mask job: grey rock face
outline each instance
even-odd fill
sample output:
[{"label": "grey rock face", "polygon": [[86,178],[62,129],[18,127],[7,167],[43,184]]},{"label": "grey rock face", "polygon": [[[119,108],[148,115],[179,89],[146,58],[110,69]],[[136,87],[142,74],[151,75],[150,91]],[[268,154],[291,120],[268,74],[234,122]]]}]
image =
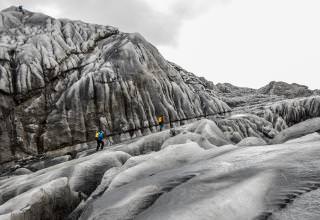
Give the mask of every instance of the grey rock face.
[{"label": "grey rock face", "polygon": [[18,157],[28,154],[35,154],[53,150],[66,146],[89,141],[94,139],[94,132],[99,128],[105,130],[108,135],[114,135],[114,140],[119,141],[127,137],[129,131],[133,130],[137,136],[150,133],[157,124],[156,117],[160,115],[164,115],[165,124],[201,116],[227,112],[231,109],[213,93],[213,84],[186,71],[176,65],[165,60],[154,46],[147,42],[141,35],[123,33],[112,27],[107,26],[88,24],[80,21],[72,21],[65,19],[55,19],[45,15],[27,11],[23,14],[13,7],[0,12],[0,117],[2,122],[0,126],[0,139],[1,145],[0,162],[12,160],[14,156]]},{"label": "grey rock face", "polygon": [[263,113],[261,114],[266,120],[271,122],[274,126],[279,131],[288,126],[291,126],[297,123],[313,118],[320,116],[320,96],[313,96],[308,98],[301,98],[277,102],[269,106],[266,106]]},{"label": "grey rock face", "polygon": [[228,104],[231,108],[235,109],[248,108],[248,106],[255,107],[263,106],[270,103],[286,99],[290,99],[300,97],[309,97],[313,95],[320,95],[319,90],[310,90],[307,86],[296,84],[297,83],[290,84],[283,82],[278,82],[272,81],[267,85],[259,89],[254,89],[243,87],[238,87],[233,85],[229,83],[218,83],[215,88],[217,92],[222,98],[222,100]]},{"label": "grey rock face", "polygon": [[289,98],[306,97],[313,95],[318,95],[320,91],[316,90],[310,90],[307,86],[294,83],[290,84],[289,84],[285,82],[279,82],[273,81],[271,82],[265,86],[259,89],[255,89],[243,87],[238,87],[233,85],[229,83],[218,83],[215,88],[218,92],[224,96],[229,98],[232,97],[239,97],[255,95],[258,96],[281,96],[285,98]]},{"label": "grey rock face", "polygon": [[283,82],[279,81],[281,82],[272,81],[267,85],[263,87],[258,90],[258,93],[265,94],[283,96],[287,98],[305,97],[313,95],[315,93],[311,90],[309,90],[307,86],[301,85],[294,83],[290,84]]},{"label": "grey rock face", "polygon": [[267,95],[255,93],[256,94],[250,94],[237,96],[231,95],[225,96],[227,95],[223,94],[224,97],[221,99],[225,102],[234,110],[239,110],[244,109],[242,110],[247,110],[249,105],[252,109],[254,107],[258,108],[262,106],[264,106],[268,103],[271,103],[279,101],[284,100],[284,98],[279,96],[271,95]]},{"label": "grey rock face", "polygon": [[235,96],[239,96],[248,95],[256,93],[256,90],[251,88],[243,87],[238,87],[233,85],[229,83],[218,83],[216,86],[216,87],[220,93],[222,93],[226,95]]},{"label": "grey rock face", "polygon": [[269,139],[274,137],[278,132],[274,128],[272,123],[263,118],[256,115],[250,114],[236,114],[224,119],[215,120],[218,126],[226,135],[233,143],[238,143],[243,139],[247,137],[255,137],[265,139]]}]

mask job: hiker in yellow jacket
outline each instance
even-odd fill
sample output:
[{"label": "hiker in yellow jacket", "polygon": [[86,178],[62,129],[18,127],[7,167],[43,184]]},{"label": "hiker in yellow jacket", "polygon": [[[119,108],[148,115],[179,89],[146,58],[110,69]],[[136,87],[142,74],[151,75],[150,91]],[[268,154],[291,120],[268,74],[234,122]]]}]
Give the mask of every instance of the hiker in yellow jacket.
[{"label": "hiker in yellow jacket", "polygon": [[162,131],[164,126],[164,116],[162,115],[157,118],[157,119],[160,129],[160,131]]}]

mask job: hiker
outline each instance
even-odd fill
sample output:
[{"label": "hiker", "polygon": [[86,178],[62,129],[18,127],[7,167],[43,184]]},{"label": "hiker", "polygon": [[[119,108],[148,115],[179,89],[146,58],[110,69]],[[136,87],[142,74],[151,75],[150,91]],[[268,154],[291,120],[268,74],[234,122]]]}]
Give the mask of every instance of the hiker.
[{"label": "hiker", "polygon": [[111,146],[113,142],[112,139],[111,134],[108,138],[107,135],[104,134],[104,138],[105,140],[104,144],[108,145],[106,146]]},{"label": "hiker", "polygon": [[18,11],[22,13],[23,15],[25,13],[22,5],[19,5],[18,7]]},{"label": "hiker", "polygon": [[114,143],[113,142],[111,134],[109,137],[105,137],[106,141],[108,144],[108,146],[110,146]]},{"label": "hiker", "polygon": [[161,132],[164,126],[164,117],[162,116],[160,116],[157,118],[158,122],[158,123],[160,127],[160,130]]},{"label": "hiker", "polygon": [[104,139],[104,134],[102,130],[98,131],[97,130],[95,137],[97,141],[97,146],[96,151],[100,150],[98,149],[101,148],[101,150],[103,150],[104,144],[103,137]]}]

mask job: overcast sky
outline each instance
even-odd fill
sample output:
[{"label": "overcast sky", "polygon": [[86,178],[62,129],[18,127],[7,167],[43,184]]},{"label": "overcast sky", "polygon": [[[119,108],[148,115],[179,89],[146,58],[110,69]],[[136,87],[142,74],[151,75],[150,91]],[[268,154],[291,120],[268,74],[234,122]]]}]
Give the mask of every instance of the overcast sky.
[{"label": "overcast sky", "polygon": [[279,81],[294,82],[307,85],[313,89],[320,87],[320,0],[26,0],[0,0],[0,8],[21,4],[29,10],[39,11],[55,17],[77,19],[89,22],[115,26],[126,32],[140,32],[149,41],[154,44],[167,59],[200,76],[204,76],[215,83],[222,82],[228,82],[240,86],[258,88],[273,80]]}]

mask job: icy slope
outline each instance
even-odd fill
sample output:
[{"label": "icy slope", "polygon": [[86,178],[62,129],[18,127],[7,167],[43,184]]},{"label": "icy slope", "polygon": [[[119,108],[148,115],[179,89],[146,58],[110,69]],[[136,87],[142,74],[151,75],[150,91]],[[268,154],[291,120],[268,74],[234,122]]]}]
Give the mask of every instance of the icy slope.
[{"label": "icy slope", "polygon": [[[298,204],[315,203],[319,202],[319,198],[308,196],[309,192],[315,193],[320,186],[319,171],[319,141],[306,143],[275,145],[265,147],[231,148],[227,146],[216,149],[204,150],[193,142],[183,145],[173,145],[165,149],[169,153],[161,152],[155,153],[133,166],[126,168],[120,169],[119,174],[115,176],[103,194],[99,197],[90,201],[84,208],[80,219],[227,219],[266,219],[275,217],[289,212],[292,202],[296,207],[297,216],[308,215],[308,211]],[[310,219],[319,219],[319,213],[315,207]],[[225,148],[225,152],[220,152]],[[300,203],[295,203],[296,199]]]},{"label": "icy slope", "polygon": [[[318,133],[276,145],[268,145],[261,139],[246,138],[237,146],[230,144],[231,142],[215,123],[209,120],[202,120],[176,128],[176,136],[171,136],[168,130],[143,137],[129,144],[124,144],[112,147],[107,150],[49,167],[30,174],[4,177],[0,180],[0,219],[67,219],[101,219],[213,219],[278,219],[293,212],[298,216],[309,216],[313,219],[320,218],[316,204],[320,201],[317,197],[320,185],[319,138]],[[281,138],[285,135],[285,140],[306,134],[304,127],[314,125],[318,117],[295,125],[278,134]],[[311,214],[304,208],[307,204],[313,204]],[[219,147],[214,144],[221,144],[222,139],[225,143]]]},{"label": "icy slope", "polygon": [[14,6],[0,12],[0,117],[2,122],[0,126],[0,139],[1,145],[0,162],[12,160],[14,156],[22,156],[26,154],[35,154],[93,140],[95,132],[99,127],[103,129],[117,141],[128,138],[130,130],[135,135],[140,136],[154,131],[157,125],[156,116],[164,115],[165,124],[176,123],[205,115],[229,112],[230,108],[216,96],[213,90],[213,84],[186,71],[176,65],[165,60],[154,46],[147,42],[141,35],[122,33],[114,27],[90,24],[79,21],[73,21],[66,19],[55,19],[46,15],[27,11],[23,15]]}]

